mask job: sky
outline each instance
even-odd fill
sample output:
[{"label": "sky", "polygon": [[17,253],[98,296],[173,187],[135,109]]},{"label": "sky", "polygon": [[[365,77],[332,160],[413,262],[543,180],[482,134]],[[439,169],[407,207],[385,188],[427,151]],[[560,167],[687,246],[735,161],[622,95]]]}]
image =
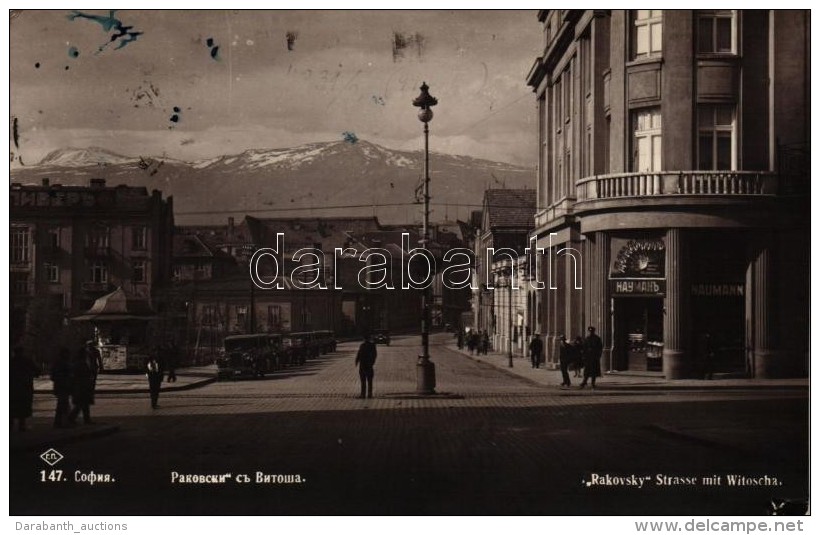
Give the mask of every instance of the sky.
[{"label": "sky", "polygon": [[254,149],[289,147],[311,142],[341,140],[346,131],[361,139],[399,150],[418,150],[423,147],[422,126],[411,103],[424,80],[439,102],[430,125],[430,149],[437,152],[460,154],[534,167],[537,154],[537,120],[535,96],[524,80],[544,44],[536,11],[134,11],[22,11],[10,23],[10,127],[17,130],[17,143],[12,135],[10,150],[18,157],[13,166],[37,164],[49,151],[65,147],[101,147],[127,156],[154,155],[191,161]]}]

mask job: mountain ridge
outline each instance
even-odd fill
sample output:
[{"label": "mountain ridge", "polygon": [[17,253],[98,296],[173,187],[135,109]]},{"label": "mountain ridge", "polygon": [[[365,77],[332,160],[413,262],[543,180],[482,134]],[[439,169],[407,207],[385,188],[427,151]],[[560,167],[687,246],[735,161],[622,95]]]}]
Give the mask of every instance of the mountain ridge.
[{"label": "mountain ridge", "polygon": [[[125,184],[159,190],[174,197],[176,218],[188,225],[224,221],[225,213],[253,212],[302,216],[343,215],[336,207],[355,207],[345,211],[345,215],[376,215],[387,223],[400,223],[418,219],[419,187],[423,170],[423,153],[389,149],[365,140],[347,141],[316,142],[292,147],[266,149],[248,149],[243,152],[189,162],[162,157],[130,157],[97,147],[82,149],[69,147],[50,152],[39,165],[11,169],[11,182],[36,183],[47,177],[52,184],[86,185],[91,178],[106,178],[109,185]],[[502,162],[431,152],[430,157],[431,192],[434,203],[454,206],[458,217],[467,218],[470,210],[480,208],[484,190],[487,186],[517,188],[531,186],[535,179],[535,170]]]}]

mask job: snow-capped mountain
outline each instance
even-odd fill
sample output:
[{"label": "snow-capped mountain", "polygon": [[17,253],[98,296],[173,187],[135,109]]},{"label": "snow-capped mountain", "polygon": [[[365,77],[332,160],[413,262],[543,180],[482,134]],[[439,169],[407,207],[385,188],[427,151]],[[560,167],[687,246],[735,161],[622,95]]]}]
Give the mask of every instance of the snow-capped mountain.
[{"label": "snow-capped mountain", "polygon": [[91,165],[109,165],[128,164],[136,159],[120,155],[99,147],[79,148],[70,147],[56,150],[51,152],[44,157],[38,165],[43,166],[68,167],[85,167]]},{"label": "snow-capped mountain", "polygon": [[[247,150],[241,153],[187,163],[165,158],[124,156],[102,149],[64,149],[52,152],[39,165],[12,169],[11,182],[38,183],[47,176],[51,183],[86,185],[91,178],[106,178],[109,185],[125,184],[161,190],[167,195],[173,195],[177,220],[183,223],[224,222],[229,212],[235,216],[250,213],[263,217],[341,215],[377,215],[383,222],[398,223],[416,220],[419,210],[419,187],[423,170],[423,155],[421,151],[410,152],[390,149],[362,140],[305,144],[293,148]],[[430,158],[431,191],[434,215],[467,218],[470,210],[480,209],[484,189],[491,187],[525,188],[535,186],[534,170],[503,163],[433,152]]]}]

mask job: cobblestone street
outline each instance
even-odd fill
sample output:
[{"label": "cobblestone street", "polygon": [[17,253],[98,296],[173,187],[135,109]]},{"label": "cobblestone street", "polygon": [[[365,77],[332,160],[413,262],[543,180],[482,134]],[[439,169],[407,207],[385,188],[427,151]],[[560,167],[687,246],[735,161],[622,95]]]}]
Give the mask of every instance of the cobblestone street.
[{"label": "cobblestone street", "polygon": [[[212,383],[193,390],[162,393],[159,410],[151,410],[146,394],[100,394],[92,410],[99,430],[110,426],[113,432],[69,441],[52,432],[44,443],[13,449],[18,436],[12,436],[12,514],[123,514],[612,514],[689,513],[706,514],[761,513],[771,495],[804,496],[808,493],[807,391],[799,389],[683,391],[567,390],[514,375],[445,347],[444,335],[435,336],[432,355],[437,367],[437,391],[451,396],[424,400],[413,396],[418,338],[395,338],[391,347],[379,346],[374,400],[358,400],[358,375],[353,362],[356,344],[341,344],[338,352],[309,362],[305,367],[277,373],[265,379]],[[777,486],[724,486],[686,485],[586,486],[593,474],[694,477],[728,474],[777,477]],[[249,474],[253,480],[257,473],[300,476],[299,484],[171,484],[172,474]],[[48,467],[37,457],[50,442],[66,458],[59,464],[69,481],[42,483],[40,471]],[[38,394],[30,440],[48,427],[55,400]],[[77,470],[111,474],[117,481],[91,486],[73,481]]]}]

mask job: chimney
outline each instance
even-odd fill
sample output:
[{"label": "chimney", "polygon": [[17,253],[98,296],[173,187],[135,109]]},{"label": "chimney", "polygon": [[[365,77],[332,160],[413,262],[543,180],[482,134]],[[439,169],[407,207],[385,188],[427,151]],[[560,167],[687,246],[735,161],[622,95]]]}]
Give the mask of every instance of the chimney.
[{"label": "chimney", "polygon": [[42,186],[44,187],[48,187],[50,186],[50,182],[49,178],[42,178]]},{"label": "chimney", "polygon": [[232,241],[234,236],[234,232],[235,222],[234,217],[228,217],[228,237],[229,241]]},{"label": "chimney", "polygon": [[90,181],[90,187],[94,189],[104,188],[106,185],[106,180],[103,178],[92,178]]}]

